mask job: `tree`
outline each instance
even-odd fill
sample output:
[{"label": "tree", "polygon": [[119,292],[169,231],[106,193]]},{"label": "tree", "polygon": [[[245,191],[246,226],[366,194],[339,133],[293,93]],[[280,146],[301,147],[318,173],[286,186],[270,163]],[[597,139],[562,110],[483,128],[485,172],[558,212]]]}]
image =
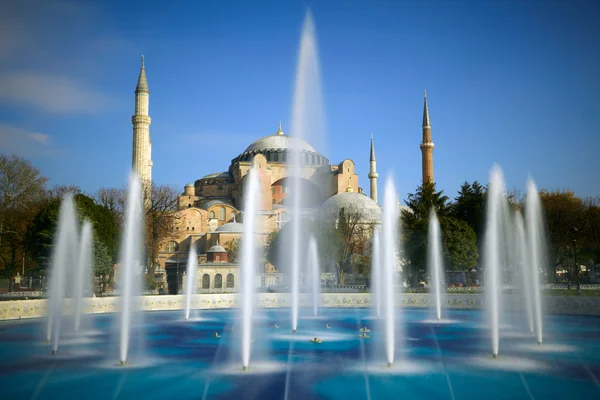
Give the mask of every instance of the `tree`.
[{"label": "tree", "polygon": [[158,185],[153,182],[149,190],[145,195],[144,203],[146,206],[145,215],[146,223],[145,227],[147,256],[147,270],[152,277],[158,264],[157,259],[160,244],[170,240],[175,239],[177,235],[176,228],[178,201],[179,193],[174,186],[164,185]]},{"label": "tree", "polygon": [[[448,197],[443,195],[443,191],[436,192],[435,187],[435,183],[428,181],[417,187],[415,194],[409,194],[405,202],[409,209],[403,209],[401,213],[402,233],[401,239],[404,243],[404,247],[409,260],[411,268],[416,271],[425,268],[425,264],[427,247],[427,236],[430,210],[434,207],[440,220],[449,215],[451,210],[448,201]],[[417,278],[416,274],[413,274],[413,280]]]},{"label": "tree", "polygon": [[485,221],[485,210],[487,198],[487,188],[476,181],[471,184],[464,182],[452,206],[452,216],[467,223],[475,232],[480,237],[482,237]]},{"label": "tree", "polygon": [[[11,278],[20,264],[24,259],[25,251],[24,244],[25,234],[29,223],[39,204],[44,192],[44,186],[47,180],[38,169],[32,166],[30,162],[15,155],[10,156],[0,155],[0,259],[5,276]],[[12,290],[12,280],[9,280],[9,290]]]},{"label": "tree", "polygon": [[585,240],[590,225],[586,213],[586,206],[582,199],[575,196],[573,192],[562,190],[550,191],[542,190],[539,194],[542,205],[545,212],[548,236],[548,244],[551,263],[548,267],[550,268],[551,275],[555,277],[555,265],[567,265],[572,257],[572,247],[573,239],[572,228],[576,228],[579,233],[577,240],[578,250],[585,247]]},{"label": "tree", "polygon": [[450,270],[461,271],[467,271],[477,266],[479,256],[477,242],[477,238],[475,232],[466,222],[450,217],[444,217],[440,222],[442,234],[442,245],[446,268]]},{"label": "tree", "polygon": [[99,277],[101,285],[100,292],[103,293],[106,288],[106,276],[112,276],[114,272],[113,258],[109,252],[106,246],[100,241],[98,237],[94,233],[93,240],[93,260],[94,276]]},{"label": "tree", "polygon": [[228,256],[228,262],[231,263],[236,263],[239,261],[239,257],[241,250],[241,239],[235,239],[229,242],[224,246],[227,252]]},{"label": "tree", "polygon": [[125,205],[126,192],[126,188],[100,188],[93,197],[96,203],[101,205],[107,208],[114,218],[118,228],[122,230]]}]

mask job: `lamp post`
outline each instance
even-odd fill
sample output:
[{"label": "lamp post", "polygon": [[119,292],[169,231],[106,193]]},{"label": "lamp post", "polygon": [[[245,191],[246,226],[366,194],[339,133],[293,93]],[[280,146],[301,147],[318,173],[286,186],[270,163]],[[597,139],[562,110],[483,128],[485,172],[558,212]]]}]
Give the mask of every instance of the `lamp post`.
[{"label": "lamp post", "polygon": [[576,294],[579,295],[581,294],[579,275],[580,275],[579,270],[579,268],[577,264],[577,259],[576,236],[579,230],[575,227],[571,227],[571,231],[573,235],[573,256],[575,269],[576,279]]}]

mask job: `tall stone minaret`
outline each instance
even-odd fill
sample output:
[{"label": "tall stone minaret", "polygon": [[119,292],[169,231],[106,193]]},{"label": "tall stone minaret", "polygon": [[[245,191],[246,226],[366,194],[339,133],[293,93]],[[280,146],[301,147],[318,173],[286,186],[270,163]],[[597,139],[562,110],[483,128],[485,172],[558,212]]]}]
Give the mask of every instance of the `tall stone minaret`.
[{"label": "tall stone minaret", "polygon": [[149,127],[151,123],[151,119],[148,112],[149,108],[149,92],[144,63],[144,58],[142,55],[142,61],[141,68],[135,92],[135,113],[132,117],[133,131],[132,168],[137,174],[143,185],[147,188],[152,180],[151,144]]},{"label": "tall stone minaret", "polygon": [[378,202],[377,185],[377,181],[378,175],[376,171],[376,163],[373,134],[371,138],[370,161],[370,170],[368,176],[370,183],[370,198],[376,202]]},{"label": "tall stone minaret", "polygon": [[434,144],[431,139],[431,129],[427,103],[426,90],[424,96],[423,125],[422,123],[423,139],[420,145],[422,153],[422,180],[424,184],[426,181],[434,182],[433,161],[433,154]]}]

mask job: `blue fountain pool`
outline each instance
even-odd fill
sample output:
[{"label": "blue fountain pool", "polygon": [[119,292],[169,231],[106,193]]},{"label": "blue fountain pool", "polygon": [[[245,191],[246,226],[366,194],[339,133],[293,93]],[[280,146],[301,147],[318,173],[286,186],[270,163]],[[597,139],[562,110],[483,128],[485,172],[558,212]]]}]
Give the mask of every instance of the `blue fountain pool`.
[{"label": "blue fountain pool", "polygon": [[[545,344],[539,348],[532,336],[523,330],[524,325],[518,316],[508,316],[503,322],[499,360],[491,360],[489,333],[484,315],[477,311],[446,311],[447,323],[430,322],[430,310],[406,309],[398,316],[398,331],[396,358],[393,368],[385,368],[383,331],[368,309],[323,309],[321,318],[313,318],[301,313],[297,335],[291,336],[290,309],[265,310],[257,320],[249,372],[242,372],[239,354],[239,339],[237,325],[238,313],[233,310],[202,310],[193,321],[183,321],[183,312],[154,312],[144,314],[144,325],[133,333],[133,341],[142,344],[143,356],[132,357],[131,365],[119,368],[114,328],[114,314],[88,317],[86,334],[79,336],[65,332],[57,356],[50,356],[50,346],[44,342],[45,320],[0,321],[0,398],[11,399],[180,399],[383,399],[395,398],[416,399],[499,399],[600,398],[600,319],[596,317],[545,316]],[[370,328],[369,338],[358,338],[360,327]],[[323,343],[309,343],[311,337],[323,338]]]}]

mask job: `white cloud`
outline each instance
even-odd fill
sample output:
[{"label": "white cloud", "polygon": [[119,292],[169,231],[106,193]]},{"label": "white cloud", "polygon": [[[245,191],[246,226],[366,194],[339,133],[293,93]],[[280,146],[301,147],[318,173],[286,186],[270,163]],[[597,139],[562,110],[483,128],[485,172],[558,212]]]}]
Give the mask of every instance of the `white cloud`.
[{"label": "white cloud", "polygon": [[23,157],[54,156],[64,154],[62,151],[53,146],[52,141],[50,136],[46,134],[37,132],[33,132],[10,124],[0,123],[0,152],[7,154],[16,154]]},{"label": "white cloud", "polygon": [[58,114],[89,113],[94,113],[102,111],[109,107],[113,102],[108,96],[87,87],[69,78],[33,72],[9,72],[0,74],[0,102],[5,104],[26,106],[40,109],[46,112]]}]

